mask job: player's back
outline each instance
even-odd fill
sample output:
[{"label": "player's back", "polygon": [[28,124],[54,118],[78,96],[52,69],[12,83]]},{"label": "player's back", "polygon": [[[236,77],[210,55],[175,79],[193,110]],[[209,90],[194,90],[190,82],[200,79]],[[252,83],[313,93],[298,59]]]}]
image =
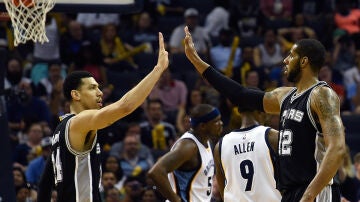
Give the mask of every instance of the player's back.
[{"label": "player's back", "polygon": [[276,185],[274,175],[274,170],[272,156],[274,154],[267,140],[267,134],[270,128],[257,125],[248,128],[240,129],[234,131],[226,135],[219,142],[220,150],[221,163],[226,179],[226,183],[224,191],[224,201],[261,201],[274,202],[281,201],[281,196],[278,190],[275,189]]}]

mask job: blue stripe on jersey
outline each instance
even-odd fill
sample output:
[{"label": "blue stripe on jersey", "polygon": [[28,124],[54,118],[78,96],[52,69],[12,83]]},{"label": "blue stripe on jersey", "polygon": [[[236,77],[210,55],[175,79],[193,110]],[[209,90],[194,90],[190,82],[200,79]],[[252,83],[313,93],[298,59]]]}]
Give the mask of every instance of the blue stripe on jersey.
[{"label": "blue stripe on jersey", "polygon": [[189,202],[189,195],[191,182],[195,175],[197,170],[193,171],[184,171],[174,170],[173,173],[175,177],[177,192],[178,190],[178,195],[180,195],[181,199],[185,202]]}]

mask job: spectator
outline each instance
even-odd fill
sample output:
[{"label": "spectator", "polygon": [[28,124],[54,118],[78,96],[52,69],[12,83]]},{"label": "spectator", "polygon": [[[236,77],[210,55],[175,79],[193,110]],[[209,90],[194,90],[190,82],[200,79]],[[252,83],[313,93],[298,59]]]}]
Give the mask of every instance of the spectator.
[{"label": "spectator", "polygon": [[328,65],[323,65],[325,66],[322,66],[319,72],[319,80],[327,82],[328,85],[336,92],[339,97],[340,101],[340,106],[343,107],[346,98],[345,94],[345,90],[343,86],[339,84],[334,83],[333,80],[333,72],[332,68]]},{"label": "spectator", "polygon": [[28,160],[27,158],[29,154],[33,151],[38,151],[39,146],[41,145],[41,141],[43,137],[43,131],[42,127],[40,123],[34,123],[29,126],[29,127],[26,133],[27,135],[27,139],[26,143],[20,144],[15,148],[14,155],[14,162],[18,165],[23,167],[23,168],[28,165]]},{"label": "spectator", "polygon": [[[40,96],[45,102],[49,103],[54,90],[56,91],[60,91],[62,95],[62,85],[64,79],[62,74],[63,72],[62,65],[61,67],[61,62],[57,61],[53,61],[55,62],[50,62],[48,65],[47,71],[47,75],[44,79],[43,77],[36,86],[35,92],[34,95],[36,96]],[[60,87],[61,87],[60,89],[56,89]],[[61,100],[61,99],[62,98],[58,99]]]},{"label": "spectator", "polygon": [[277,28],[284,27],[288,26],[290,23],[292,12],[293,7],[292,6],[292,0],[260,0],[260,8],[261,12],[264,17],[264,22],[266,27],[273,27]]},{"label": "spectator", "polygon": [[355,59],[356,47],[355,42],[351,36],[345,33],[341,33],[341,35],[339,36],[335,36],[333,40],[334,44],[333,56],[334,66],[334,70],[342,74],[347,70],[351,68],[355,65]]},{"label": "spectator", "polygon": [[35,189],[31,188],[30,184],[28,184],[26,179],[25,174],[22,169],[18,167],[14,167],[13,169],[13,173],[15,189],[16,194],[17,202],[20,201],[28,202],[29,201],[36,201],[37,193]]},{"label": "spectator", "polygon": [[248,71],[252,71],[254,70],[258,72],[259,80],[259,84],[258,84],[261,88],[262,89],[264,85],[264,82],[266,82],[265,72],[264,69],[259,68],[255,66],[254,59],[254,48],[250,46],[247,46],[243,48],[241,63],[238,67],[237,67],[233,69],[233,74],[232,79],[235,81],[244,85],[246,85],[247,80],[246,82],[247,73]]},{"label": "spectator", "polygon": [[[221,29],[219,35],[219,44],[215,46],[210,48],[210,58],[213,65],[216,69],[222,72],[226,72],[227,69],[232,69],[239,66],[241,61],[241,50],[237,45],[239,44],[234,43],[235,38],[234,37],[234,33],[229,29]],[[229,62],[232,51],[236,51],[232,54],[234,54],[233,60]],[[231,65],[230,67],[228,66]]]},{"label": "spectator", "polygon": [[[137,123],[129,123],[124,136],[125,138],[128,136],[132,136],[136,138],[141,142],[139,146],[139,156],[142,156],[150,162],[154,162],[153,156],[151,155],[151,151],[147,145],[143,144],[142,140],[140,140],[141,133],[141,129],[139,124]],[[121,155],[124,149],[124,142],[122,138],[121,141],[116,142],[111,146],[110,153],[109,151],[110,156],[113,156],[120,160],[121,156]],[[118,169],[121,170],[121,168]]]},{"label": "spectator", "polygon": [[198,88],[195,88],[191,90],[189,94],[186,109],[186,114],[189,114],[193,107],[197,106],[196,105],[204,103],[204,99],[203,94]]},{"label": "spectator", "polygon": [[283,51],[281,45],[278,41],[277,31],[278,30],[269,28],[264,30],[263,33],[264,42],[259,44],[258,46],[254,48],[254,60],[255,66],[265,68],[265,71],[269,73],[272,68],[279,67],[282,65],[282,61],[284,57]]},{"label": "spectator", "polygon": [[48,15],[46,19],[45,25],[45,29],[46,35],[48,39],[48,42],[44,43],[42,43],[38,42],[34,43],[34,51],[33,49],[34,62],[35,64],[39,62],[49,62],[55,60],[60,60],[60,36],[57,23],[56,20]]},{"label": "spectator", "polygon": [[106,159],[105,161],[104,170],[112,172],[115,174],[117,180],[118,180],[116,185],[114,185],[118,188],[120,188],[122,186],[121,181],[123,178],[123,172],[120,167],[120,163],[119,158],[118,158],[115,156],[109,155]]},{"label": "spectator", "polygon": [[194,38],[194,41],[195,47],[199,54],[207,54],[210,46],[210,43],[209,38],[204,29],[204,28],[198,25],[199,16],[199,12],[194,8],[188,8],[184,13],[185,23],[176,27],[173,31],[170,38],[169,44],[171,53],[184,53],[184,50],[183,39],[185,35],[183,31],[184,26],[188,26],[189,30]]},{"label": "spectator", "polygon": [[[175,128],[172,124],[165,121],[164,120],[163,106],[162,102],[158,99],[151,99],[153,100],[148,100],[146,108],[147,120],[140,123],[141,133],[141,141],[146,145],[153,150],[154,154],[160,153],[160,155],[169,150],[171,146],[174,142],[176,137],[176,133]],[[155,159],[156,157],[159,155],[155,155]]]},{"label": "spectator", "polygon": [[125,192],[123,199],[121,202],[142,202],[142,194],[144,187],[141,179],[134,177],[129,177],[125,180],[124,184]]},{"label": "spectator", "polygon": [[245,86],[247,87],[259,89],[259,75],[257,71],[255,70],[250,70],[246,72],[245,77]]},{"label": "spectator", "polygon": [[221,30],[224,29],[229,29],[229,21],[230,15],[229,11],[225,8],[221,6],[216,6],[211,12],[207,14],[204,27],[205,31],[209,36],[213,38],[217,38],[219,35]]},{"label": "spectator", "polygon": [[[23,76],[23,72],[22,61],[20,58],[16,57],[11,57],[7,62],[6,73],[4,81],[4,89],[6,93],[7,105],[7,107],[9,107],[16,102],[20,102],[22,98],[24,98],[25,93],[20,89],[20,85],[24,83],[29,83],[32,81],[31,80]],[[19,119],[13,119],[12,120],[10,116],[8,116],[8,124],[10,131],[12,140],[16,142],[18,141],[16,135],[19,131],[23,130],[25,126],[25,123],[23,119],[17,120]]]},{"label": "spectator", "polygon": [[117,188],[113,187],[114,188],[107,189],[105,193],[105,202],[122,202],[121,199],[119,190]]},{"label": "spectator", "polygon": [[113,24],[117,27],[120,23],[120,15],[116,13],[79,13],[77,16],[76,21],[80,23],[86,30],[86,32],[90,34],[89,35],[91,41],[99,41],[101,35],[101,31],[104,26],[108,24]]},{"label": "spectator", "polygon": [[50,156],[51,144],[51,137],[46,137],[42,139],[40,144],[41,148],[41,155],[38,157],[29,162],[29,164],[25,173],[28,183],[29,183],[33,186],[37,186],[38,183],[40,179],[42,173],[44,169],[47,158]]},{"label": "spectator", "polygon": [[156,190],[151,187],[146,187],[142,195],[142,202],[160,202],[159,196],[158,195],[156,191]]},{"label": "spectator", "polygon": [[336,7],[335,11],[334,20],[336,27],[340,29],[345,30],[347,33],[352,34],[360,33],[360,26],[359,22],[360,14],[360,9],[357,8],[352,5],[352,1],[350,0],[336,0]]},{"label": "spectator", "polygon": [[106,199],[106,195],[107,191],[113,188],[117,188],[115,186],[118,181],[117,177],[116,177],[115,173],[106,170],[102,172],[101,186],[100,191],[101,198],[104,200]]},{"label": "spectator", "polygon": [[25,124],[30,124],[34,122],[40,122],[42,125],[47,126],[50,124],[50,113],[49,108],[45,101],[33,95],[33,89],[30,83],[25,83],[25,82],[18,86],[21,93],[16,100],[11,102],[7,102],[8,118],[10,125],[18,123],[25,122]]},{"label": "spectator", "polygon": [[24,184],[19,187],[18,188],[16,192],[16,202],[25,202],[32,201],[31,196],[31,189],[29,185],[28,184]]},{"label": "spectator", "polygon": [[229,0],[230,22],[230,27],[235,29],[240,36],[241,37],[253,37],[257,35],[258,29],[261,24],[260,23],[259,19],[260,13],[259,0],[242,0],[240,4],[238,0]]},{"label": "spectator", "polygon": [[16,192],[17,192],[17,191],[22,185],[27,184],[27,182],[25,174],[22,168],[17,166],[15,166],[14,165],[13,170],[14,184]]},{"label": "spectator", "polygon": [[181,130],[181,119],[185,112],[186,101],[187,95],[187,88],[184,82],[180,80],[173,78],[170,70],[166,70],[161,77],[158,83],[151,92],[149,96],[150,99],[160,99],[163,104],[163,109],[166,116],[166,121],[171,122],[169,123],[176,124],[177,129]]},{"label": "spectator", "polygon": [[105,69],[101,60],[101,53],[99,47],[97,43],[92,43],[88,41],[85,41],[82,45],[75,62],[69,69],[69,73],[73,72],[74,71],[82,70],[90,72],[94,77],[101,87],[106,86],[107,82],[107,77]]},{"label": "spectator", "polygon": [[144,179],[146,172],[150,169],[153,164],[154,163],[145,156],[140,155],[140,147],[141,143],[140,139],[135,136],[126,136],[124,140],[124,145],[122,153],[121,151],[120,166],[123,171],[125,176],[129,177],[130,176],[136,176]]},{"label": "spectator", "polygon": [[135,25],[135,27],[131,30],[128,42],[133,46],[138,46],[146,43],[146,44],[150,45],[149,50],[149,51],[153,51],[155,52],[154,48],[156,48],[158,43],[158,32],[151,16],[148,12],[143,12],[141,13],[140,13]]},{"label": "spectator", "polygon": [[75,62],[77,56],[80,50],[83,43],[88,40],[84,32],[82,25],[78,22],[74,20],[72,20],[68,23],[67,27],[67,31],[61,35],[60,40],[60,48],[61,60],[68,66]]},{"label": "spectator", "polygon": [[100,45],[101,51],[103,58],[103,62],[106,66],[122,71],[131,71],[138,68],[137,64],[134,61],[133,56],[139,53],[144,51],[148,47],[146,44],[142,44],[136,47],[134,47],[128,44],[123,42],[117,35],[116,25],[112,24],[108,24],[103,27],[100,41]]}]

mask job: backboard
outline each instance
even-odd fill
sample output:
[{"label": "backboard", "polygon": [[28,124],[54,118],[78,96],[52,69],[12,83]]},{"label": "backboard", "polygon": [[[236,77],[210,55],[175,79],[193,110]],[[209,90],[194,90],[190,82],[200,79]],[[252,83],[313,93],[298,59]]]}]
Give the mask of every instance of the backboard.
[{"label": "backboard", "polygon": [[[76,13],[80,12],[99,13],[129,13],[138,12],[142,10],[143,4],[143,0],[56,0],[55,7],[50,11],[63,12]],[[6,11],[4,3],[3,4],[4,0],[0,0],[0,11]],[[34,0],[37,1],[43,1],[41,0]]]}]

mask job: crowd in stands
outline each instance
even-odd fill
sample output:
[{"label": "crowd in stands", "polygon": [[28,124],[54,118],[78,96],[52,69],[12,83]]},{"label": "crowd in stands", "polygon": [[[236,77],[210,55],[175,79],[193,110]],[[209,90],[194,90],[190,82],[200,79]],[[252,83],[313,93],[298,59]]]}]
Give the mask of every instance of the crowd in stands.
[{"label": "crowd in stands", "polygon": [[[117,100],[152,69],[156,63],[159,31],[164,34],[171,63],[168,71],[165,72],[145,103],[130,115],[106,128],[98,131],[103,156],[102,197],[106,202],[155,202],[164,200],[146,176],[147,172],[158,158],[168,151],[179,136],[190,128],[188,112],[198,103],[207,103],[219,108],[223,118],[225,133],[241,126],[241,116],[235,107],[200,77],[184,54],[184,25],[188,26],[193,38],[196,49],[213,67],[243,85],[267,91],[280,86],[294,86],[282,76],[283,59],[293,44],[298,40],[304,38],[314,38],[320,40],[327,49],[326,61],[319,74],[319,79],[327,82],[339,96],[342,116],[360,115],[360,2],[353,0],[210,0],[193,1],[187,0],[176,1],[144,0],[145,5],[141,13],[129,14],[81,13],[49,13],[46,22],[46,32],[50,42],[42,44],[29,42],[14,48],[10,21],[0,21],[0,47],[7,50],[6,74],[5,83],[9,131],[13,152],[13,170],[17,201],[36,201],[37,187],[45,161],[48,158],[52,132],[59,121],[58,117],[69,112],[69,104],[62,95],[62,84],[65,77],[69,72],[80,70],[90,71],[99,84],[104,94],[103,101],[107,105]],[[348,155],[339,171],[337,182],[341,186],[343,201],[360,201],[360,152],[353,156],[349,147]],[[279,116],[265,115],[260,123],[277,129]],[[213,201],[221,201],[218,192],[214,191]],[[53,195],[56,199],[56,191]]]}]

